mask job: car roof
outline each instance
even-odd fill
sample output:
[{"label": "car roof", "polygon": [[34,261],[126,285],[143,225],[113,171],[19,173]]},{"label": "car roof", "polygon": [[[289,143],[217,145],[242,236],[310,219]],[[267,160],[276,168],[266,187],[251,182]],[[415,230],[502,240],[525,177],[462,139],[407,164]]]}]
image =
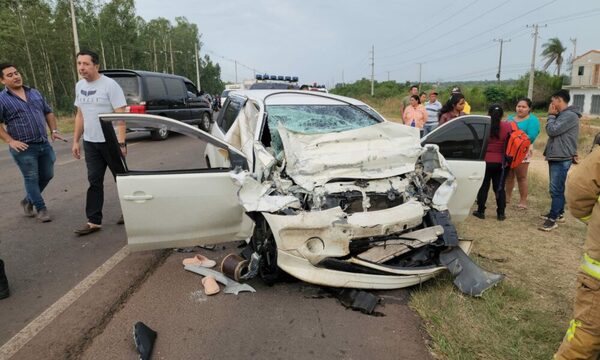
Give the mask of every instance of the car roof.
[{"label": "car roof", "polygon": [[142,77],[153,76],[164,77],[179,78],[191,83],[194,83],[187,78],[183,76],[172,74],[163,73],[147,71],[142,70],[120,69],[105,69],[98,72],[105,74],[127,74],[136,75]]},{"label": "car roof", "polygon": [[359,106],[366,104],[359,100],[343,96],[320,92],[293,90],[274,90],[232,90],[228,95],[238,94],[262,103],[267,99],[267,105],[290,105],[294,104],[317,105],[331,105],[338,104],[341,102]]}]

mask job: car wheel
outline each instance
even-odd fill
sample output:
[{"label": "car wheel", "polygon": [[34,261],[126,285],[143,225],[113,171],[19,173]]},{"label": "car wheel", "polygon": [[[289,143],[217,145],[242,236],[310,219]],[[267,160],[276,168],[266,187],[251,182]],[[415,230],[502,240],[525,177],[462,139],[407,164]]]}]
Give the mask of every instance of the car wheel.
[{"label": "car wheel", "polygon": [[166,140],[167,139],[169,135],[169,131],[165,128],[160,128],[152,131],[151,134],[152,139],[158,141]]},{"label": "car wheel", "polygon": [[258,253],[261,257],[259,268],[259,274],[262,280],[268,285],[272,285],[278,282],[290,280],[292,278],[277,266],[277,248],[274,237],[269,225],[264,217],[259,214],[255,220],[255,228],[250,243],[254,251]]},{"label": "car wheel", "polygon": [[202,116],[201,123],[200,121],[199,128],[202,130],[208,132],[210,132],[211,127],[211,123],[212,123],[210,114],[208,112],[204,112]]}]

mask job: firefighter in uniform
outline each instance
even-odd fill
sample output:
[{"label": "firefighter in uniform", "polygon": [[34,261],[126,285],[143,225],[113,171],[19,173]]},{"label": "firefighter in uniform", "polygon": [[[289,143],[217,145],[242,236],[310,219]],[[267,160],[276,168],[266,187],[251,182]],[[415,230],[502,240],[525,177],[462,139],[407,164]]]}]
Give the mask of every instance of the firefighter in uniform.
[{"label": "firefighter in uniform", "polygon": [[569,209],[572,215],[588,224],[583,257],[577,279],[577,287],[574,302],[573,318],[560,347],[555,355],[555,359],[567,360],[580,359],[598,359],[600,352],[600,197],[600,147],[596,146],[594,150],[579,165],[572,167],[566,183],[566,198]]}]

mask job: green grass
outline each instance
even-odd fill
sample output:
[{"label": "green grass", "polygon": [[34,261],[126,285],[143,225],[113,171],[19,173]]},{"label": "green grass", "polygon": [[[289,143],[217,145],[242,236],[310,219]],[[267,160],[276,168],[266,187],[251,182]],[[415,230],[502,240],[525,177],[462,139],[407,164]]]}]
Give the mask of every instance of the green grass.
[{"label": "green grass", "polygon": [[[459,234],[465,238],[475,240],[471,257],[484,268],[490,271],[502,273],[507,276],[500,285],[487,291],[480,299],[461,294],[452,283],[452,276],[446,274],[430,281],[413,290],[411,294],[410,306],[423,318],[425,329],[432,339],[430,343],[431,351],[436,358],[461,360],[480,359],[550,359],[558,347],[567,328],[571,315],[576,273],[580,259],[586,227],[567,215],[567,222],[551,233],[540,232],[536,227],[542,223],[538,215],[548,211],[550,202],[548,192],[547,165],[542,155],[547,139],[544,129],[546,116],[540,116],[543,130],[534,146],[534,161],[530,164],[529,181],[529,210],[519,211],[511,205],[507,208],[507,220],[500,224],[495,218],[494,194],[490,194],[488,201],[488,219],[482,220],[471,217],[457,226]],[[585,157],[589,150],[593,137],[597,130],[582,122],[580,133],[579,150],[580,157]],[[385,116],[398,114],[397,101],[389,100],[370,104]],[[514,191],[512,200],[517,201],[518,191]]]}]

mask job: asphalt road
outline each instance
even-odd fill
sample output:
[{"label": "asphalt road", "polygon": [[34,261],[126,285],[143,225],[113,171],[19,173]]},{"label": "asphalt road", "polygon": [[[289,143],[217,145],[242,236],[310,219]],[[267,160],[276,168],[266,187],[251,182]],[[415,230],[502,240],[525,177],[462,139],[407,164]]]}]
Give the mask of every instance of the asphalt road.
[{"label": "asphalt road", "polygon": [[[109,170],[105,178],[105,196],[103,230],[88,236],[78,237],[72,231],[86,222],[84,205],[87,186],[85,160],[75,160],[71,154],[71,143],[70,138],[68,143],[57,142],[53,144],[57,157],[55,165],[55,175],[43,194],[53,221],[48,223],[39,223],[33,218],[26,218],[18,202],[24,197],[24,188],[21,175],[6,146],[0,152],[0,197],[1,201],[0,224],[0,256],[5,262],[12,296],[0,302],[0,345],[5,343],[26,325],[123,247],[126,243],[125,226],[115,224],[121,214],[115,183]],[[151,141],[147,133],[132,133],[128,135],[129,141],[129,162],[137,168],[150,169],[154,167],[186,167],[203,158],[186,156],[193,152],[202,154],[204,147],[184,136],[172,137],[162,142]]]},{"label": "asphalt road", "polygon": [[[70,143],[55,143],[57,158],[54,178],[43,194],[54,221],[42,224],[24,216],[18,202],[24,196],[21,177],[6,148],[0,152],[0,195],[2,211],[0,215],[0,255],[6,262],[12,296],[0,302],[0,360],[3,348],[16,359],[38,359],[42,353],[45,359],[100,359],[135,358],[131,329],[135,321],[143,321],[159,332],[154,358],[237,359],[255,358],[342,359],[370,358],[385,359],[429,359],[419,317],[407,307],[408,290],[378,291],[385,303],[377,309],[386,316],[374,317],[345,309],[333,298],[314,298],[319,289],[300,282],[267,287],[256,278],[250,283],[258,289],[256,294],[243,293],[238,296],[222,294],[208,298],[203,294],[199,276],[182,270],[181,259],[187,255],[170,251],[129,254],[71,305],[21,347],[8,347],[32,320],[36,321],[83,280],[121,252],[126,243],[125,227],[115,224],[121,213],[115,184],[110,173],[105,178],[105,220],[102,231],[85,237],[76,237],[72,230],[85,222],[84,201],[87,184],[84,161],[71,158]],[[203,165],[203,144],[183,136],[173,137],[163,142],[154,142],[145,134],[130,134],[128,166],[138,170],[191,168]],[[234,243],[207,254],[219,261],[226,253],[237,251]]]}]

